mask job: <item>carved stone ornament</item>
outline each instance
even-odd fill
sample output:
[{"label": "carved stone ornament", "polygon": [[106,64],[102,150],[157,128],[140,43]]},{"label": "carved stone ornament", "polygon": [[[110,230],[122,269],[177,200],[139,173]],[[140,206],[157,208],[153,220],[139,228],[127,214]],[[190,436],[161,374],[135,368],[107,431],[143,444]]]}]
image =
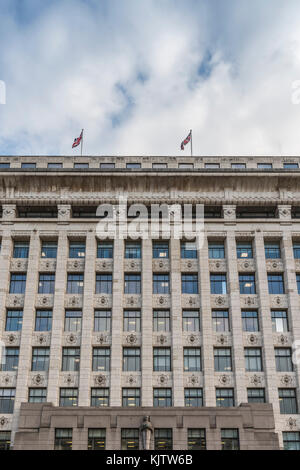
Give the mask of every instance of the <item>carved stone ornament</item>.
[{"label": "carved stone ornament", "polygon": [[75,382],[74,376],[73,376],[70,374],[69,374],[65,376],[64,379],[64,383],[68,385],[74,384]]},{"label": "carved stone ornament", "polygon": [[285,375],[281,377],[281,383],[286,386],[291,385],[293,383],[293,379],[292,377],[288,375]]},{"label": "carved stone ornament", "polygon": [[12,383],[12,377],[8,375],[7,375],[2,378],[2,382],[4,385],[8,385]]},{"label": "carved stone ornament", "polygon": [[99,300],[100,304],[103,305],[108,304],[108,299],[104,296],[102,296]]},{"label": "carved stone ornament", "polygon": [[95,376],[94,380],[96,385],[103,386],[106,384],[107,379],[105,375],[100,374],[96,376]]},{"label": "carved stone ornament", "polygon": [[107,343],[108,337],[102,334],[101,333],[98,337],[97,335],[97,342],[101,344],[105,343],[106,341]]},{"label": "carved stone ornament", "polygon": [[296,419],[295,419],[291,417],[287,420],[287,424],[291,429],[296,427],[297,425]]},{"label": "carved stone ornament", "polygon": [[195,298],[191,297],[189,299],[189,305],[192,305],[190,306],[195,305],[196,301]]},{"label": "carved stone ornament", "polygon": [[130,266],[131,268],[135,268],[135,262],[133,261],[131,261]]},{"label": "carved stone ornament", "polygon": [[245,304],[247,305],[251,305],[255,304],[255,299],[250,297],[247,297],[245,300]]},{"label": "carved stone ornament", "polygon": [[158,379],[159,383],[162,384],[163,384],[167,383],[168,379],[169,378],[165,375],[160,375],[160,377]]},{"label": "carved stone ornament", "polygon": [[0,416],[0,427],[3,427],[7,425],[8,423],[8,419],[6,417],[2,416],[1,418]]},{"label": "carved stone ornament", "polygon": [[224,374],[219,377],[219,382],[224,385],[225,385],[229,384],[231,380],[230,381],[230,377]]},{"label": "carved stone ornament", "polygon": [[161,305],[165,303],[165,299],[162,297],[160,297],[159,300],[159,304],[161,304]]},{"label": "carved stone ornament", "polygon": [[45,379],[44,378],[41,374],[37,374],[32,377],[32,383],[38,386],[42,385],[43,384]]},{"label": "carved stone ornament", "polygon": [[278,338],[278,342],[283,345],[287,344],[288,343],[288,339],[287,336],[286,336],[282,334],[282,336],[281,334]]},{"label": "carved stone ornament", "polygon": [[252,334],[248,336],[248,342],[251,344],[257,344],[258,342],[258,337],[256,335]]},{"label": "carved stone ornament", "polygon": [[222,345],[228,342],[227,337],[224,335],[222,334],[217,337],[217,342]]},{"label": "carved stone ornament", "polygon": [[37,335],[36,338],[40,345],[41,343],[41,345],[47,342],[47,337],[45,335],[41,334],[39,335]]},{"label": "carved stone ornament", "polygon": [[70,344],[73,344],[77,342],[77,336],[72,333],[70,334],[66,337],[66,341]]},{"label": "carved stone ornament", "polygon": [[132,375],[131,375],[127,378],[127,382],[131,385],[136,383],[137,381],[136,382],[136,377],[135,377]]},{"label": "carved stone ornament", "polygon": [[190,377],[189,378],[189,382],[193,385],[195,385],[199,383],[199,378],[197,376],[193,375]]},{"label": "carved stone ornament", "polygon": [[158,340],[160,344],[163,344],[167,342],[167,337],[165,335],[161,334],[161,335],[157,337],[157,341]]},{"label": "carved stone ornament", "polygon": [[164,265],[162,261],[161,261],[158,263],[160,268],[162,268]]},{"label": "carved stone ornament", "polygon": [[249,263],[247,262],[245,262],[243,266],[245,267],[243,268],[248,268],[249,267]]},{"label": "carved stone ornament", "polygon": [[250,380],[252,384],[256,386],[261,384],[262,382],[262,380],[260,376],[257,376],[256,374],[252,376]]},{"label": "carved stone ornament", "polygon": [[281,299],[282,298],[278,297],[276,299],[276,304],[279,305],[281,304]]},{"label": "carved stone ornament", "polygon": [[225,299],[222,297],[218,297],[215,299],[215,303],[218,305],[224,305],[225,303]]},{"label": "carved stone ornament", "polygon": [[192,263],[190,261],[187,263],[187,267],[190,268],[192,267]]},{"label": "carved stone ornament", "polygon": [[131,334],[126,337],[126,341],[130,344],[135,344],[137,341],[137,339],[136,335],[132,334]]},{"label": "carved stone ornament", "polygon": [[193,344],[196,340],[197,339],[195,335],[191,334],[193,335],[190,335],[188,339],[191,344]]},{"label": "carved stone ornament", "polygon": [[135,304],[135,300],[134,297],[130,297],[129,299],[128,297],[127,303],[130,305],[134,305]]},{"label": "carved stone ornament", "polygon": [[17,340],[17,336],[13,334],[10,334],[9,336],[8,334],[7,341],[10,345],[11,344],[15,343]]}]

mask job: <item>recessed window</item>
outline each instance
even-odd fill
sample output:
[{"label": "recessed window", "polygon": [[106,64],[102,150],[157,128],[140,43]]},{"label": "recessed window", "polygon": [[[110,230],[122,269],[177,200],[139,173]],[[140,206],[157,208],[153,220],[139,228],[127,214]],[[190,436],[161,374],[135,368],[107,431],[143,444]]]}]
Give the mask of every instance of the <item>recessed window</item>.
[{"label": "recessed window", "polygon": [[253,258],[252,242],[237,242],[236,246],[237,248],[237,258],[241,259],[248,258]]},{"label": "recessed window", "polygon": [[285,291],[284,286],[284,279],[283,274],[273,274],[267,273],[268,280],[269,294],[274,295],[280,294],[284,294]]},{"label": "recessed window", "polygon": [[47,394],[47,389],[45,388],[29,388],[28,401],[30,403],[44,403],[46,402]]},{"label": "recessed window", "polygon": [[80,310],[66,310],[65,313],[65,318],[64,331],[69,332],[79,332],[81,331],[82,319],[82,311]]},{"label": "recessed window", "polygon": [[93,353],[92,370],[95,371],[110,371],[110,348],[106,348],[97,347],[93,348]]},{"label": "recessed window", "polygon": [[74,169],[85,169],[89,168],[89,164],[87,163],[74,163]]},{"label": "recessed window", "polygon": [[62,168],[63,166],[63,164],[58,162],[59,163],[48,163],[47,167],[50,169],[55,168]]},{"label": "recessed window", "polygon": [[178,168],[183,169],[192,169],[194,168],[194,164],[192,163],[179,163]]},{"label": "recessed window", "polygon": [[25,293],[26,283],[26,274],[18,273],[11,273],[10,284],[10,289],[9,293],[18,294],[23,294]]},{"label": "recessed window", "polygon": [[252,372],[261,371],[263,370],[262,361],[262,355],[261,348],[244,348],[245,362],[245,370],[248,372]]},{"label": "recessed window", "polygon": [[170,330],[170,311],[168,310],[154,310],[153,313],[153,331],[158,332],[169,332]]},{"label": "recessed window", "polygon": [[84,275],[82,274],[72,274],[68,273],[67,284],[67,293],[70,294],[81,294],[83,293],[84,279]]},{"label": "recessed window", "polygon": [[159,428],[161,429],[155,429],[154,432],[154,449],[157,450],[161,451],[166,450],[172,450],[173,446],[172,439],[172,429],[168,428],[162,429],[164,428]]},{"label": "recessed window", "polygon": [[153,274],[153,294],[169,294],[170,292],[170,283],[169,274]]},{"label": "recessed window", "polygon": [[229,450],[233,451],[235,450],[239,450],[239,434],[238,429],[221,429],[221,440],[222,450]]},{"label": "recessed window", "polygon": [[69,247],[69,258],[75,259],[80,258],[85,258],[85,243],[81,242],[71,242],[70,240]]},{"label": "recessed window", "polygon": [[188,450],[206,450],[206,436],[205,429],[190,428],[192,429],[188,429]]},{"label": "recessed window", "polygon": [[36,163],[22,163],[21,166],[21,168],[36,168]]},{"label": "recessed window", "polygon": [[125,242],[125,259],[140,259],[141,257],[141,242]]},{"label": "recessed window", "polygon": [[97,258],[106,259],[112,259],[113,257],[113,242],[99,242],[97,246]]},{"label": "recessed window", "polygon": [[188,407],[202,407],[203,405],[203,389],[201,388],[185,388],[184,392],[185,398],[185,406]]},{"label": "recessed window", "polygon": [[280,413],[283,414],[297,414],[298,412],[298,405],[297,400],[296,389],[279,389],[278,391],[279,395]]},{"label": "recessed window", "polygon": [[225,257],[225,253],[224,242],[209,242],[208,244],[209,254],[209,258],[212,259],[224,259]]},{"label": "recessed window", "polygon": [[36,311],[35,322],[35,331],[51,331],[52,327],[52,310],[38,310]]},{"label": "recessed window", "polygon": [[255,275],[256,274],[239,274],[239,281],[240,293],[241,295],[245,295],[256,294]]},{"label": "recessed window", "polygon": [[78,405],[78,389],[76,388],[61,388],[60,391],[60,395],[59,406],[65,406],[69,407]]},{"label": "recessed window", "polygon": [[95,310],[94,315],[94,331],[97,332],[106,332],[104,331],[110,332],[111,330],[111,317],[112,315],[111,310]]},{"label": "recessed window", "polygon": [[91,391],[91,406],[94,407],[105,407],[109,406],[109,388],[92,388]]},{"label": "recessed window", "polygon": [[5,331],[21,331],[22,329],[23,314],[23,310],[7,310],[6,317],[6,322]]},{"label": "recessed window", "polygon": [[226,274],[210,274],[210,276],[211,294],[227,294],[227,285]]},{"label": "recessed window", "polygon": [[284,432],[282,433],[283,437],[284,450],[300,450],[300,432],[296,431],[294,432]]},{"label": "recessed window", "polygon": [[123,330],[127,332],[140,332],[141,330],[141,311],[139,310],[125,310],[123,314]]},{"label": "recessed window", "polygon": [[10,450],[11,440],[11,432],[9,431],[0,431],[0,451],[3,451]]},{"label": "recessed window", "polygon": [[41,257],[43,258],[56,259],[57,255],[57,242],[53,241],[54,242],[50,242],[44,241],[43,243],[42,241]]},{"label": "recessed window", "polygon": [[220,168],[220,164],[218,163],[205,163],[205,168],[210,169],[216,169]]},{"label": "recessed window", "polygon": [[248,403],[265,403],[265,389],[263,388],[249,388],[247,389],[248,399]]},{"label": "recessed window", "polygon": [[275,354],[276,368],[277,372],[291,372],[293,371],[292,352],[291,348],[275,348]]},{"label": "recessed window", "polygon": [[289,331],[288,320],[288,315],[287,311],[277,310],[273,310],[271,311],[272,323],[272,328],[273,332],[276,332],[281,333]]},{"label": "recessed window", "polygon": [[171,349],[169,348],[153,348],[153,371],[171,371]]},{"label": "recessed window", "polygon": [[182,315],[182,321],[183,331],[200,331],[200,314],[198,310],[183,310]]},{"label": "recessed window", "polygon": [[98,429],[94,428],[88,430],[88,450],[104,450],[106,445],[106,430],[101,428]]},{"label": "recessed window", "polygon": [[216,391],[216,406],[221,407],[231,407],[235,406],[234,393],[234,389],[230,388],[217,388]]},{"label": "recessed window", "polygon": [[156,407],[171,407],[172,405],[172,389],[170,388],[154,388],[153,393],[153,406]]},{"label": "recessed window", "polygon": [[15,372],[18,370],[19,356],[19,348],[7,347],[5,347],[4,350],[3,355],[1,358],[2,363],[1,366],[0,370],[3,371],[8,371]]},{"label": "recessed window", "polygon": [[141,164],[139,163],[127,163],[126,166],[127,169],[137,169],[141,168]]},{"label": "recessed window", "polygon": [[166,259],[169,258],[169,246],[168,242],[153,242],[153,258],[157,259],[158,258],[162,258]]},{"label": "recessed window", "polygon": [[19,241],[15,241],[14,244],[13,257],[16,258],[28,258],[29,252],[29,242],[23,241],[25,242]]},{"label": "recessed window", "polygon": [[10,163],[2,162],[0,164],[0,169],[6,168],[10,168]]},{"label": "recessed window", "polygon": [[214,348],[214,368],[216,372],[227,372],[232,371],[232,363],[231,352],[231,348]]},{"label": "recessed window", "polygon": [[153,169],[163,169],[167,168],[167,164],[165,163],[153,163],[152,166]]},{"label": "recessed window", "polygon": [[34,371],[47,371],[49,370],[49,366],[50,348],[48,347],[44,348],[38,347],[34,347],[36,348],[32,348],[32,366],[31,370]]},{"label": "recessed window", "polygon": [[127,347],[123,348],[123,371],[129,372],[134,371],[140,371],[141,369],[141,353],[140,348],[134,348]]},{"label": "recessed window", "polygon": [[201,348],[184,348],[184,371],[189,372],[187,371],[192,372],[201,371],[202,367],[201,362]]},{"label": "recessed window", "polygon": [[284,169],[298,169],[298,163],[284,163],[283,166]]},{"label": "recessed window", "polygon": [[229,332],[230,330],[229,317],[229,311],[227,310],[213,310],[212,312],[213,330],[217,332]]},{"label": "recessed window", "polygon": [[183,274],[182,272],[181,276],[181,280],[182,294],[198,294],[198,274]]},{"label": "recessed window", "polygon": [[280,242],[265,242],[265,255],[266,259],[280,259],[281,257]]},{"label": "recessed window", "polygon": [[272,169],[272,163],[258,163],[257,166],[258,169]]},{"label": "recessed window", "polygon": [[77,372],[79,371],[80,363],[80,348],[78,347],[73,348],[69,347],[63,347],[62,356],[62,371],[68,371]]},{"label": "recessed window", "polygon": [[140,388],[123,388],[122,391],[122,406],[125,407],[137,407],[141,406],[141,403]]},{"label": "recessed window", "polygon": [[128,428],[124,429],[121,429],[121,450],[127,450],[131,451],[132,450],[139,450],[139,436],[140,432],[138,428]]},{"label": "recessed window", "polygon": [[[70,428],[60,428],[55,430],[55,439],[54,450],[72,450],[72,429]],[[60,405],[63,406],[70,406],[68,405]],[[66,389],[62,389],[60,390],[64,390]]]},{"label": "recessed window", "polygon": [[255,332],[259,331],[259,324],[258,313],[259,312],[250,310],[251,311],[243,310],[242,313],[242,317],[243,331],[250,332]]},{"label": "recessed window", "polygon": [[55,288],[55,274],[50,273],[48,274],[41,274],[40,272],[39,278],[38,289],[38,293],[41,294],[54,294]]},{"label": "recessed window", "polygon": [[115,163],[112,163],[109,162],[105,163],[101,163],[100,166],[101,169],[111,169],[115,168]]},{"label": "recessed window", "polygon": [[190,242],[186,241],[181,243],[181,258],[184,259],[196,259],[197,257],[197,247],[195,242]]},{"label": "recessed window", "polygon": [[232,163],[231,166],[232,169],[244,169],[246,168],[246,164],[244,163]]},{"label": "recessed window", "polygon": [[141,275],[139,274],[125,274],[124,279],[124,293],[127,294],[140,294],[141,292]]}]

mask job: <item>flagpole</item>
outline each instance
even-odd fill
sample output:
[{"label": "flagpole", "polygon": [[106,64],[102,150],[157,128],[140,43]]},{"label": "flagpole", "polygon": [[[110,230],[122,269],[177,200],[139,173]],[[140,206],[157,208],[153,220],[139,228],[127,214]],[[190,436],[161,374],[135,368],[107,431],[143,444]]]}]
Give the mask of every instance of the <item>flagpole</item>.
[{"label": "flagpole", "polygon": [[191,158],[193,156],[193,152],[192,141],[192,130],[190,130],[191,136]]},{"label": "flagpole", "polygon": [[82,129],[82,133],[81,146],[81,155],[82,157],[83,143],[83,133],[84,129]]}]

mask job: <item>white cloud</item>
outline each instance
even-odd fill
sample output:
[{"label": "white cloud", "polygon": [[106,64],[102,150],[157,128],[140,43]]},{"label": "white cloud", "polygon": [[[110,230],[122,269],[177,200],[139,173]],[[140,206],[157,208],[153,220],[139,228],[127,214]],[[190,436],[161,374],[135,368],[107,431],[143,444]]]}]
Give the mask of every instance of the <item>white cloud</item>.
[{"label": "white cloud", "polygon": [[[291,0],[286,4],[279,0],[254,0],[250,3],[244,0],[219,1],[171,0],[114,0],[32,1],[27,9],[20,9],[14,0],[1,0],[7,5],[0,19],[0,79],[7,83],[7,105],[0,105],[0,154],[72,154],[71,145],[74,137],[85,127],[85,151],[89,154],[118,154],[189,155],[188,150],[180,152],[180,143],[191,127],[193,132],[194,153],[203,155],[226,154],[299,154],[299,142],[300,105],[291,104],[292,82],[300,79],[300,54],[299,1]],[[206,71],[199,77],[198,70]]]}]

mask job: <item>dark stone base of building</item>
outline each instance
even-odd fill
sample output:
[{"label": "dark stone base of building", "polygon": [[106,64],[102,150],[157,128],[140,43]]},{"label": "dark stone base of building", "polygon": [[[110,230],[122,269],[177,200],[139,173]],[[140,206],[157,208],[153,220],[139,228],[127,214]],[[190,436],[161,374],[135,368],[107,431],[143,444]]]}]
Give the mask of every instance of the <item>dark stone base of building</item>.
[{"label": "dark stone base of building", "polygon": [[237,447],[242,450],[279,450],[278,436],[274,431],[274,419],[272,405],[268,404],[242,404],[238,407],[232,408],[209,407],[197,408],[185,408],[181,407],[165,408],[126,408],[112,407],[102,408],[80,407],[69,408],[55,407],[51,403],[41,404],[24,403],[21,407],[18,431],[15,436],[14,450],[50,450],[70,447],[74,450],[84,450],[95,448],[113,450],[144,448],[163,450],[169,449],[178,450],[186,450],[196,446],[210,450],[221,450],[224,446],[229,449]]}]

